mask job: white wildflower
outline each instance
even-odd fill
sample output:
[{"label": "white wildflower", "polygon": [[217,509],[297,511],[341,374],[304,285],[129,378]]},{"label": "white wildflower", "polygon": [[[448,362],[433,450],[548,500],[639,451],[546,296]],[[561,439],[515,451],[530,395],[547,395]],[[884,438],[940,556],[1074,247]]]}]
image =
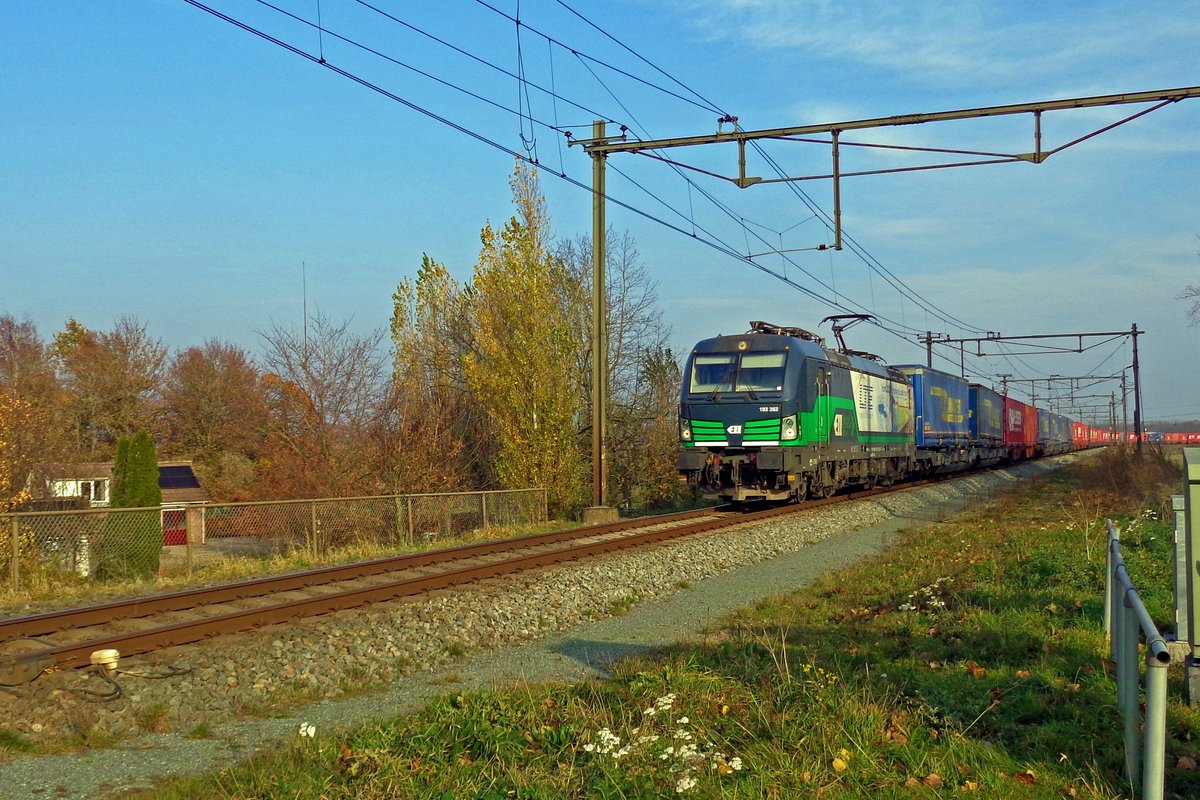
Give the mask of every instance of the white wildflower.
[{"label": "white wildflower", "polygon": [[683,716],[677,720],[677,724],[685,725],[691,722],[687,716]]},{"label": "white wildflower", "polygon": [[677,793],[681,794],[690,790],[696,786],[697,780],[691,776],[685,776],[677,781],[675,789]]},{"label": "white wildflower", "polygon": [[310,738],[314,737],[316,732],[316,728],[314,724],[305,722],[300,724],[298,732],[301,737]]}]

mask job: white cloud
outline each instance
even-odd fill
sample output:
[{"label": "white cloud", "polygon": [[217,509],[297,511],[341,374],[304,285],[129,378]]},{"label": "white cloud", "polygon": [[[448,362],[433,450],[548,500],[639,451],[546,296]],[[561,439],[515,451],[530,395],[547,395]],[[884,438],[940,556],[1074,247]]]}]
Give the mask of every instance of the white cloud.
[{"label": "white cloud", "polygon": [[[1065,71],[1087,76],[1081,65],[1096,64],[1118,65],[1160,60],[1176,52],[1187,52],[1200,33],[1200,22],[1172,9],[1133,7],[1126,3],[1090,6],[1084,14],[1080,9],[1054,5],[1019,10],[1019,22],[1009,4],[986,2],[907,4],[876,0],[849,4],[822,0],[694,0],[680,5],[686,19],[709,41],[732,41],[756,51],[792,51],[797,61],[816,58],[880,68],[936,85],[977,87],[987,80],[1041,84]],[[1177,74],[1186,74],[1188,62],[1177,55]]]}]

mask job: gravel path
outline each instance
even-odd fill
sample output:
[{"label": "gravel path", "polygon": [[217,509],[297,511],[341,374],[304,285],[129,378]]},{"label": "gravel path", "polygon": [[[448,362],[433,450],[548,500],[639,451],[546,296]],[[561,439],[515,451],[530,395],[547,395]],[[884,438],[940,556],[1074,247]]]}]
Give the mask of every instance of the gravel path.
[{"label": "gravel path", "polygon": [[[445,691],[525,681],[571,681],[602,675],[612,659],[690,638],[728,613],[775,593],[800,587],[821,573],[877,552],[898,530],[944,516],[1027,477],[1040,475],[1073,457],[1067,456],[818,511],[662,545],[654,550],[621,554],[410,601],[345,612],[122,661],[122,698],[104,703],[85,693],[110,688],[86,672],[46,674],[30,685],[0,692],[0,725],[38,742],[87,742],[97,748],[65,755],[15,756],[0,764],[0,798],[92,798],[151,784],[156,777],[212,771],[244,757],[262,744],[293,735],[302,721],[322,729],[406,713]],[[158,680],[142,676],[182,669],[188,673]]]}]

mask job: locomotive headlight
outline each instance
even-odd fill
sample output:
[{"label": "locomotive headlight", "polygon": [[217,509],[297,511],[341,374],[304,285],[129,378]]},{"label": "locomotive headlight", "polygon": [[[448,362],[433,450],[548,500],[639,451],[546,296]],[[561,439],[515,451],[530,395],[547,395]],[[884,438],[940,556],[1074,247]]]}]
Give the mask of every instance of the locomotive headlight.
[{"label": "locomotive headlight", "polygon": [[684,441],[690,441],[692,438],[692,433],[689,421],[687,420],[681,419],[679,424],[680,434],[680,438]]},{"label": "locomotive headlight", "polygon": [[795,440],[798,435],[798,429],[797,420],[795,414],[782,419],[781,432],[781,438],[784,440]]}]

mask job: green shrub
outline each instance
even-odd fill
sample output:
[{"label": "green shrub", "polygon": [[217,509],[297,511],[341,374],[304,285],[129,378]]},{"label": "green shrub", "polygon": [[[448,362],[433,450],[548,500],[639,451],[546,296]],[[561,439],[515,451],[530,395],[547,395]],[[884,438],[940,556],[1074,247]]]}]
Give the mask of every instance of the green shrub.
[{"label": "green shrub", "polygon": [[148,577],[157,573],[163,540],[160,508],[162,497],[158,482],[158,465],[154,442],[146,431],[140,431],[129,439],[122,437],[118,440],[113,472],[112,508],[154,508],[144,512],[116,513],[107,516],[104,536],[97,546],[97,576],[104,580]]}]

